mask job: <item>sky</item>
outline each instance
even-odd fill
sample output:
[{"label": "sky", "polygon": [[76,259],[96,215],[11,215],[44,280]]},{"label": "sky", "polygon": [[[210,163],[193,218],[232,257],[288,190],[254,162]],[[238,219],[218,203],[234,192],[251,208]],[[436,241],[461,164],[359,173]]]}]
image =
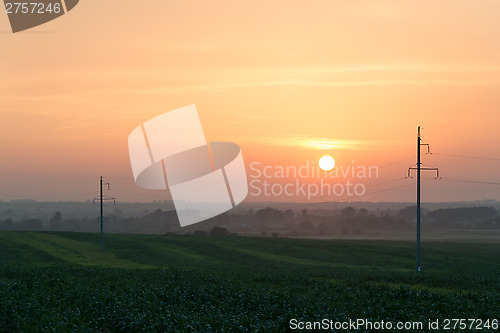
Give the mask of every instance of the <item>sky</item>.
[{"label": "sky", "polygon": [[[500,168],[500,41],[498,37],[500,2],[495,0],[393,1],[228,1],[152,0],[145,3],[126,0],[85,0],[64,16],[33,29],[12,34],[6,14],[0,15],[0,153],[0,199],[85,200],[96,197],[100,175],[111,183],[111,195],[122,201],[169,200],[169,194],[164,191],[139,189],[134,183],[128,153],[127,138],[132,130],[149,119],[168,111],[192,104],[196,105],[207,141],[227,141],[236,143],[241,147],[249,181],[262,178],[255,169],[312,165],[327,153],[335,158],[337,168],[377,166],[377,177],[337,177],[328,184],[362,184],[365,189],[363,196],[314,196],[316,201],[415,201],[415,179],[406,179],[407,169],[415,164],[417,126],[422,126],[422,140],[430,145],[432,154],[422,156],[424,165],[439,167],[441,179],[434,180],[435,172],[424,172],[422,201],[454,201],[500,199]],[[312,200],[300,195],[249,195],[246,200]],[[268,182],[283,186],[298,179],[273,177]],[[317,184],[321,180],[301,176],[300,184]]]}]

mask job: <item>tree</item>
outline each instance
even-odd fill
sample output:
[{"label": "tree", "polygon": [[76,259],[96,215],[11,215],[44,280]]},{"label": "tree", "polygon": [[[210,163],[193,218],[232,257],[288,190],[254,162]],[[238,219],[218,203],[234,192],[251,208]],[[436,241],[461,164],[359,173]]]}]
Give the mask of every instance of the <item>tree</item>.
[{"label": "tree", "polygon": [[294,219],[295,217],[294,213],[291,209],[287,209],[284,213],[284,217],[285,219],[290,221]]},{"label": "tree", "polygon": [[49,230],[55,230],[59,231],[63,230],[62,215],[58,210],[54,215],[49,221]]},{"label": "tree", "polygon": [[229,234],[229,231],[227,229],[219,227],[215,227],[210,231],[210,235],[213,236],[225,236]]},{"label": "tree", "polygon": [[16,223],[10,218],[8,218],[0,222],[0,228],[4,230],[15,230],[16,228]]},{"label": "tree", "polygon": [[341,216],[346,218],[350,218],[355,217],[355,208],[349,206],[344,208],[341,211]]},{"label": "tree", "polygon": [[258,210],[255,214],[256,218],[262,221],[272,220],[274,213],[274,209],[270,207],[268,207],[263,209]]},{"label": "tree", "polygon": [[368,214],[368,210],[366,208],[362,208],[360,209],[359,210],[359,215],[364,217],[365,216],[369,215]]},{"label": "tree", "polygon": [[302,217],[301,215],[302,221],[308,221],[309,219],[308,213],[306,208],[304,208],[302,212]]},{"label": "tree", "polygon": [[61,212],[57,211],[52,218],[52,221],[58,223],[60,223],[62,220],[62,216]]}]

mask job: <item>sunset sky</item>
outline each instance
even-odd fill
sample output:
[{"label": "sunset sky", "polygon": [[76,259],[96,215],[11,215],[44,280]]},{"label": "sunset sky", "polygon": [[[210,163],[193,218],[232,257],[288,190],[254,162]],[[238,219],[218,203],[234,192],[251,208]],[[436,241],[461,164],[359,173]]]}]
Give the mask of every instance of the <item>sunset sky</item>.
[{"label": "sunset sky", "polygon": [[[417,126],[421,125],[424,142],[430,143],[433,155],[422,156],[424,164],[439,167],[442,179],[423,183],[422,201],[500,200],[500,185],[456,182],[456,179],[500,184],[500,2],[496,0],[390,1],[293,1],[83,0],[69,13],[51,22],[24,32],[12,34],[6,13],[0,14],[0,153],[0,199],[87,200],[96,196],[99,176],[111,182],[113,196],[122,201],[144,201],[170,199],[165,192],[142,190],[135,185],[129,161],[127,139],[131,131],[145,121],[165,112],[191,104],[196,104],[207,141],[230,141],[240,145],[247,167],[254,161],[264,165],[301,166],[329,153],[336,159],[337,167],[352,165],[379,166],[379,178],[363,180],[368,195],[357,198],[323,197],[320,201],[411,201],[415,199],[414,180],[403,179],[415,160]],[[246,200],[278,200],[270,197],[253,197]]]}]

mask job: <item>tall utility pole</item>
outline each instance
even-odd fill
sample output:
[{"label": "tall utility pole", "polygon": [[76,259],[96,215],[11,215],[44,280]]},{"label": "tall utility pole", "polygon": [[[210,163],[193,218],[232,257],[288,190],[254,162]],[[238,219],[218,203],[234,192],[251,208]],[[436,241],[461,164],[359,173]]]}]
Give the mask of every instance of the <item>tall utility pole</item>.
[{"label": "tall utility pole", "polygon": [[95,201],[98,200],[100,201],[100,250],[102,251],[104,250],[103,245],[103,201],[110,201],[112,200],[114,204],[115,202],[115,198],[104,198],[103,193],[103,184],[106,184],[108,190],[110,189],[110,185],[109,183],[105,183],[103,182],[103,178],[101,175],[100,179],[99,188],[99,196],[98,198],[94,198],[93,202],[95,205]]},{"label": "tall utility pole", "polygon": [[429,144],[421,142],[421,135],[420,126],[418,126],[417,145],[417,163],[415,167],[410,167],[408,170],[408,177],[410,177],[411,170],[417,170],[416,193],[417,214],[417,218],[416,255],[416,266],[417,272],[421,272],[420,257],[420,236],[421,230],[420,226],[421,222],[421,205],[420,194],[421,172],[422,170],[431,171],[436,171],[436,179],[439,178],[439,172],[438,168],[428,167],[421,167],[421,146],[427,146],[427,154],[430,154],[430,149]]}]

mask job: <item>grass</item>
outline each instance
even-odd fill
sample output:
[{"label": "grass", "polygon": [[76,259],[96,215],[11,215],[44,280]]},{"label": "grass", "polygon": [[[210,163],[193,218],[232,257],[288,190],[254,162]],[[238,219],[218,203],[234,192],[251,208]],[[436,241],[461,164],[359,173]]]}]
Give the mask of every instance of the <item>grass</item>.
[{"label": "grass", "polygon": [[60,331],[133,332],[137,331],[184,332],[287,332],[290,318],[313,321],[326,318],[338,321],[361,318],[389,321],[422,321],[451,318],[499,319],[500,299],[500,243],[493,241],[429,241],[422,244],[422,273],[415,273],[415,247],[412,241],[284,239],[231,237],[204,237],[173,235],[105,235],[105,252],[99,251],[99,235],[82,233],[26,232],[3,231],[0,237],[0,332],[21,331]]}]

